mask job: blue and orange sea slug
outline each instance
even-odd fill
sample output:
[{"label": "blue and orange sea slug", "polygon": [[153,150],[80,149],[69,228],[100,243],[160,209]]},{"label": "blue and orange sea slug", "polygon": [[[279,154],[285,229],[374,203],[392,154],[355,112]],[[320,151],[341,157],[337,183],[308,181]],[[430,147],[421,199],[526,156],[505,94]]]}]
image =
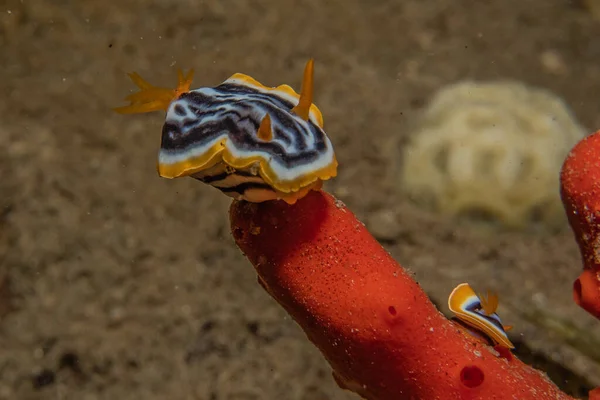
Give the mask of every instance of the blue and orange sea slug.
[{"label": "blue and orange sea slug", "polygon": [[191,89],[193,70],[186,74],[179,70],[179,81],[176,89],[156,87],[143,80],[136,72],[129,75],[140,91],[125,98],[131,104],[114,109],[119,113],[128,114],[165,110],[166,114],[158,160],[158,175],[167,178],[190,176],[210,185],[234,199],[256,202],[279,199],[291,204],[311,191],[320,189],[324,181],[336,176],[338,166],[332,143],[323,130],[323,118],[321,112],[313,103],[313,89],[314,63],[312,59],[306,64],[300,95],[287,85],[268,88],[246,74],[237,73],[214,88]]}]

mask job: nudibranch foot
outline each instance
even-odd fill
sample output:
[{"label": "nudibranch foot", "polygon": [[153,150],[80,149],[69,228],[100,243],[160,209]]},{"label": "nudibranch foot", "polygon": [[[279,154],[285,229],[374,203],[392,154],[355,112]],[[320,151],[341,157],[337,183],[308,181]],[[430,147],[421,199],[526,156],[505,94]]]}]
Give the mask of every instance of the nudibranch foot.
[{"label": "nudibranch foot", "polygon": [[504,327],[496,311],[499,303],[497,294],[488,292],[487,297],[482,296],[478,296],[468,283],[462,283],[455,288],[450,295],[448,301],[448,305],[450,309],[455,315],[456,320],[461,326],[471,330],[470,333],[479,338],[483,335],[494,343],[510,349],[514,348],[514,346],[508,337],[506,331],[513,327],[508,326]]},{"label": "nudibranch foot", "polygon": [[464,332],[478,340],[480,342],[488,345],[493,347],[496,344],[488,335],[477,329],[475,329],[470,325],[459,318],[455,316],[449,320],[453,323]]},{"label": "nudibranch foot", "polygon": [[133,83],[141,90],[130,95],[125,98],[131,105],[114,108],[117,113],[124,114],[144,113],[162,110],[167,110],[170,104],[182,94],[189,91],[193,80],[194,71],[190,70],[185,76],[182,70],[178,70],[178,83],[177,88],[173,89],[153,86],[142,78],[139,74],[135,72],[128,74]]},{"label": "nudibranch foot", "polygon": [[266,184],[259,174],[259,169],[258,162],[251,165],[249,167],[236,169],[222,162],[219,162],[213,166],[202,170],[191,175],[190,176],[204,183],[211,185],[226,195],[237,200],[243,200],[256,203],[273,200],[282,200],[289,204],[294,204],[298,199],[303,197],[311,190],[320,190],[323,182],[319,179],[312,183],[294,192],[286,193],[274,189],[270,185]]}]

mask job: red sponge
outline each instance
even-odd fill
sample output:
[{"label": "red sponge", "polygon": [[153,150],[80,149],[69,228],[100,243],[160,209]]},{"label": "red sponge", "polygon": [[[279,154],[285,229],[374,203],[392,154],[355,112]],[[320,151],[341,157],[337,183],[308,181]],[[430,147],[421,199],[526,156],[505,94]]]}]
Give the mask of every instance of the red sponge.
[{"label": "red sponge", "polygon": [[576,303],[591,314],[600,319],[600,130],[580,141],[570,152],[563,165],[561,173],[561,195],[568,218],[576,239],[579,245],[584,265],[584,270],[573,286],[573,295]]},{"label": "red sponge", "polygon": [[232,232],[237,244],[255,267],[262,285],[290,314],[329,361],[338,384],[369,399],[385,400],[400,399],[569,399],[542,373],[528,366],[509,354],[501,355],[454,325],[437,310],[417,283],[382,247],[343,204],[321,190],[309,194],[292,206],[280,201],[260,203],[233,202],[230,212]]}]

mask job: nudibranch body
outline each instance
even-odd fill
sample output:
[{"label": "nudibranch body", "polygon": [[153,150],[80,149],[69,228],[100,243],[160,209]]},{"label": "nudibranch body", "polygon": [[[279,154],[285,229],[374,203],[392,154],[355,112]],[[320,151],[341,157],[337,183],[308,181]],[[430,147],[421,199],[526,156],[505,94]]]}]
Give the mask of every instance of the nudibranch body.
[{"label": "nudibranch body", "polygon": [[512,328],[509,326],[503,326],[501,320],[496,312],[498,304],[498,296],[493,293],[488,293],[487,297],[482,296],[478,296],[468,283],[462,283],[455,288],[450,295],[448,301],[448,305],[450,309],[455,315],[459,323],[464,324],[475,336],[489,339],[494,343],[510,349],[515,348],[508,337],[506,331]]},{"label": "nudibranch body", "polygon": [[323,130],[323,118],[319,109],[312,103],[313,83],[313,61],[309,60],[306,66],[300,96],[289,86],[267,87],[246,75],[237,73],[216,87],[190,90],[192,72],[185,75],[180,71],[178,88],[174,90],[153,87],[136,74],[129,75],[141,91],[126,97],[132,104],[115,109],[120,113],[140,113],[161,110],[167,111],[162,131],[161,146],[158,159],[158,171],[160,176],[167,178],[190,176],[215,187],[230,197],[253,202],[281,199],[292,204],[311,190],[319,190],[323,181],[337,176],[337,162],[331,142]]}]

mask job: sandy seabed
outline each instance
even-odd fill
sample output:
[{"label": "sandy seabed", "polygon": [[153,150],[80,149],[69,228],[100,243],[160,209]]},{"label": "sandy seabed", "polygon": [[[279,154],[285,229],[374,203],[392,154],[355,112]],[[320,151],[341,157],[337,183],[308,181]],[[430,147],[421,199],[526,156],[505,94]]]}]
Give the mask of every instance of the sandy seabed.
[{"label": "sandy seabed", "polygon": [[598,92],[600,81],[600,26],[587,11],[569,1],[517,0],[486,2],[455,0],[208,1],[7,1],[0,6],[0,143],[0,399],[62,399],[336,400],[357,398],[337,388],[325,361],[277,304],[257,285],[254,271],[230,238],[227,216],[229,200],[215,190],[190,179],[168,180],[158,178],[155,167],[162,120],[160,113],[124,117],[111,112],[133,88],[125,72],[136,71],[153,83],[168,86],[175,82],[175,68],[195,68],[195,86],[214,86],[236,72],[243,72],[270,86],[287,83],[299,90],[303,65],[310,56],[316,58],[316,98],[340,161],[339,177],[325,185],[357,214],[401,263],[410,268],[434,300],[442,306],[450,290],[462,280],[498,288],[507,307],[503,317],[522,334],[520,346],[525,358],[545,368],[564,389],[580,395],[593,379],[582,365],[600,365],[600,361],[587,359],[585,344],[575,339],[570,342],[532,322],[527,311],[539,306],[555,310],[557,318],[575,319],[581,327],[592,326],[591,318],[571,303],[570,284],[580,269],[579,254],[569,231],[549,236],[522,232],[483,234],[468,224],[455,224],[418,208],[398,192],[396,167],[401,145],[418,113],[438,88],[461,79],[515,79],[551,90],[563,97],[590,132],[599,127]]}]

